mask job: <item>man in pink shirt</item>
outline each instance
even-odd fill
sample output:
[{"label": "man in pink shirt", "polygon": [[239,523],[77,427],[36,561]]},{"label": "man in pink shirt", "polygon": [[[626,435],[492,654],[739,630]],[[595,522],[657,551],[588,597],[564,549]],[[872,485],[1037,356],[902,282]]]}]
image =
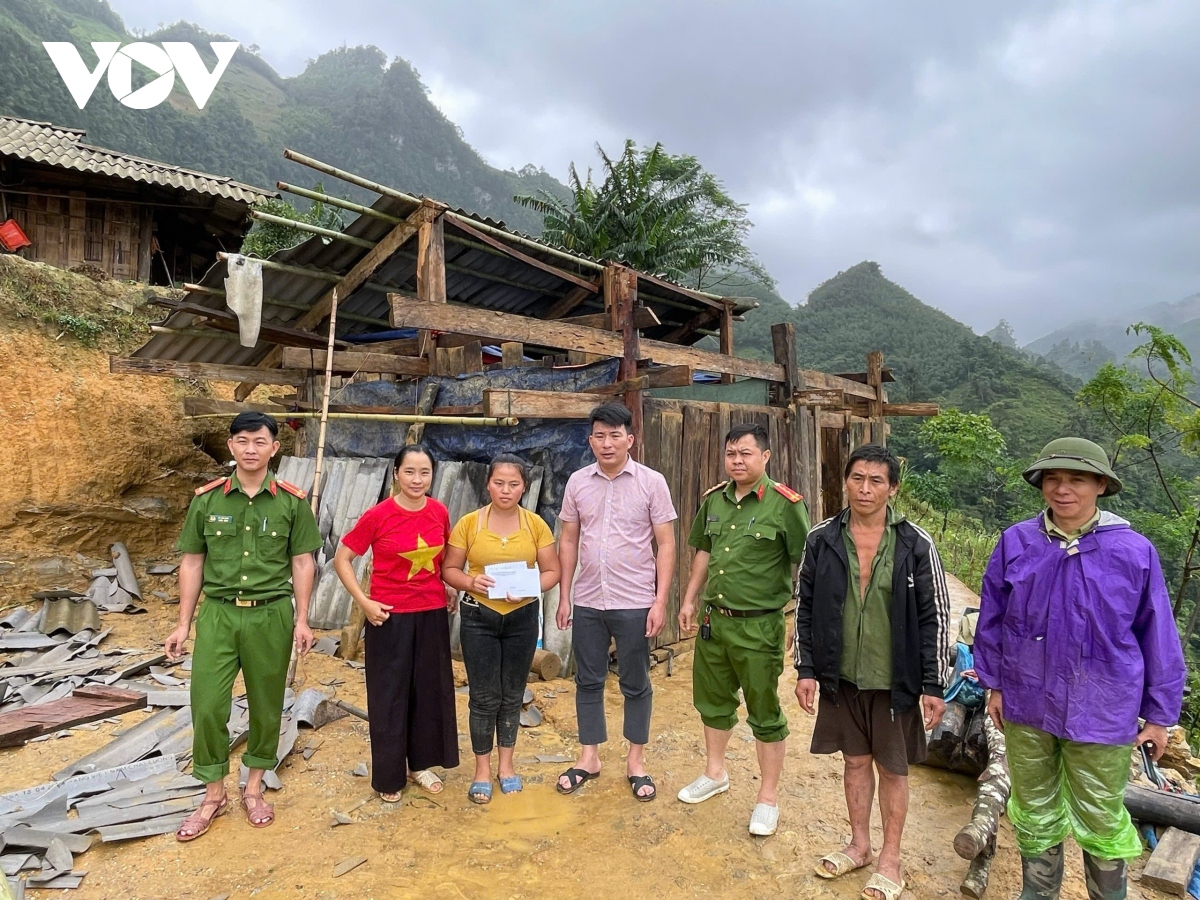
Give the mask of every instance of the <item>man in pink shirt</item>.
[{"label": "man in pink shirt", "polygon": [[606,403],[591,412],[589,444],[598,462],[575,472],[568,481],[559,518],[562,524],[559,553],[563,571],[556,622],[563,631],[573,622],[573,651],[576,664],[576,704],[581,752],[576,764],[561,775],[556,789],[567,795],[601,773],[598,745],[607,740],[603,690],[608,673],[610,641],[615,640],[620,688],[624,698],[624,736],[630,743],[626,774],[635,798],[647,802],[656,796],[655,784],[644,768],[644,746],[648,741],[653,692],[649,676],[649,640],[661,631],[677,553],[672,523],[677,517],[664,476],[632,459],[629,453],[635,441],[630,410],[618,403]]}]

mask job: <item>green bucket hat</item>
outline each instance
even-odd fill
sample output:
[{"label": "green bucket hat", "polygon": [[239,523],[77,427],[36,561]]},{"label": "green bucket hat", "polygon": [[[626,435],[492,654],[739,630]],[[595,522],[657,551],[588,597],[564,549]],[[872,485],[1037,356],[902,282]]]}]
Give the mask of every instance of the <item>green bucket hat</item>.
[{"label": "green bucket hat", "polygon": [[1042,450],[1037,460],[1022,473],[1027,482],[1040,489],[1042,481],[1042,472],[1049,470],[1065,470],[1086,472],[1103,476],[1107,479],[1107,487],[1102,496],[1114,495],[1122,491],[1122,483],[1112,470],[1106,453],[1098,444],[1082,438],[1066,437],[1051,441]]}]

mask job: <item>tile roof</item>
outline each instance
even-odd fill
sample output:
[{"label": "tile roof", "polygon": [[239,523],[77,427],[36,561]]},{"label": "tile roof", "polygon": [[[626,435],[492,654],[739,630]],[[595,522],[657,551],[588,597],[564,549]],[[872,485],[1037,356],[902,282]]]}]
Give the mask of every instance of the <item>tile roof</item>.
[{"label": "tile roof", "polygon": [[277,195],[272,192],[237,182],[227,177],[208,174],[91,145],[84,142],[86,131],[22,118],[0,116],[0,155],[88,173],[92,173],[215,196],[249,204]]}]

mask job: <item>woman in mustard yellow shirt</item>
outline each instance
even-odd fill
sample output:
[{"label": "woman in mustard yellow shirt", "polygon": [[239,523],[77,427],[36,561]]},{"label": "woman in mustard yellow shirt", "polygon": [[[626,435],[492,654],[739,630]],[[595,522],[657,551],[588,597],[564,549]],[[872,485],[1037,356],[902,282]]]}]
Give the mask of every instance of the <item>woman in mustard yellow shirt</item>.
[{"label": "woman in mustard yellow shirt", "polygon": [[513,755],[526,683],[539,635],[540,596],[488,599],[494,580],[484,572],[486,566],[508,562],[522,562],[539,568],[541,593],[559,584],[560,568],[552,533],[543,519],[518,505],[528,484],[527,467],[518,456],[501,453],[490,464],[487,487],[491,503],[459,520],[452,532],[442,567],[443,578],[451,587],[466,592],[461,602],[461,643],[469,686],[469,717],[472,748],[476,756],[476,771],[467,795],[474,803],[488,803],[492,797],[491,764],[493,737],[498,746],[500,787],[503,794],[522,790],[522,781],[513,768]]}]

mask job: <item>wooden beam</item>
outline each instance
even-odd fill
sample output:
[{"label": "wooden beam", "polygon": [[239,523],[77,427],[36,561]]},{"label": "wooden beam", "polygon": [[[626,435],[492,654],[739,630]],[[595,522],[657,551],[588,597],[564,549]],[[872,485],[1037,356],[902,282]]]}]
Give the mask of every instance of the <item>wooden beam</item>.
[{"label": "wooden beam", "polygon": [[712,298],[696,291],[681,286],[655,276],[644,273],[637,272],[637,278],[675,293],[682,294],[699,303],[711,307],[718,313],[725,301]]},{"label": "wooden beam", "polygon": [[888,417],[929,417],[939,415],[940,409],[938,403],[883,403],[883,416]]},{"label": "wooden beam", "polygon": [[[814,370],[804,369],[799,369],[799,374],[807,388],[832,389],[839,389],[851,396],[869,400],[875,399],[877,395],[875,391],[866,385],[837,376]],[[778,381],[784,381],[780,377]]]},{"label": "wooden beam", "polygon": [[[640,335],[634,319],[634,310],[637,303],[637,274],[631,269],[616,265],[606,267],[603,278],[605,298],[611,305],[614,323],[622,334],[623,352],[619,370],[619,377],[628,382],[636,382],[638,362],[641,356]],[[632,416],[632,428],[635,438],[632,454],[635,460],[640,461],[644,458],[644,445],[642,395],[640,388],[634,387],[624,393],[624,401]]]},{"label": "wooden beam", "polygon": [[[455,305],[450,310],[455,331],[475,335],[493,342],[514,341],[566,350],[577,350],[613,358],[624,357],[624,340],[611,332],[569,325],[506,313]],[[780,382],[784,379],[783,367],[772,363],[727,356],[706,351],[644,339],[640,341],[642,354],[664,365],[689,367],[696,371],[722,372]],[[424,302],[396,294],[390,294],[393,327],[413,327],[421,329],[435,329],[446,326],[447,309],[437,304]],[[860,392],[867,390],[866,386],[845,382]]]},{"label": "wooden beam", "polygon": [[675,329],[665,336],[664,340],[671,343],[684,342],[693,337],[699,329],[704,327],[719,315],[719,310],[707,309],[695,315],[688,321]]},{"label": "wooden beam", "polygon": [[263,370],[248,366],[225,365],[201,363],[187,363],[168,360],[133,358],[123,358],[112,356],[110,360],[110,373],[129,375],[155,375],[181,378],[230,382],[246,382],[251,378],[256,379],[255,384],[301,385],[307,376],[299,371]]},{"label": "wooden beam", "polygon": [[557,267],[528,255],[477,229],[460,217],[452,213],[447,213],[446,216],[454,227],[503,253],[590,292],[596,293],[600,290],[594,283]]},{"label": "wooden beam", "polygon": [[468,374],[473,373],[479,373],[484,371],[482,352],[482,343],[478,340],[474,340],[463,346],[464,360],[463,372]]},{"label": "wooden beam", "polygon": [[1140,884],[1162,892],[1182,897],[1188,893],[1188,885],[1200,854],[1200,837],[1175,828],[1168,828],[1159,841],[1144,869]]},{"label": "wooden beam", "polygon": [[694,380],[694,371],[688,366],[645,367],[639,366],[639,372],[649,378],[649,389],[691,386]]},{"label": "wooden beam", "polygon": [[502,366],[505,368],[519,367],[523,362],[524,352],[523,344],[519,342],[504,342],[501,344],[502,362]]},{"label": "wooden beam", "polygon": [[[189,301],[178,301],[156,297],[149,302],[155,306],[176,312],[184,313],[204,318],[209,325],[227,332],[238,333],[240,328],[238,315],[228,310],[213,308]],[[285,346],[298,347],[313,347],[326,348],[328,338],[306,331],[262,320],[260,324],[259,339]],[[342,342],[337,342],[338,346],[347,346]]]},{"label": "wooden beam", "polygon": [[[609,331],[610,317],[608,313],[597,313],[559,319],[563,324],[579,325]],[[662,324],[657,315],[650,308],[643,306],[636,306],[634,312],[634,323],[637,328],[641,329],[659,326]]]},{"label": "wooden beam", "polygon": [[[354,374],[360,372],[401,375],[424,376],[429,374],[428,360],[420,357],[409,357],[377,352],[351,351],[334,351],[332,372],[339,374]],[[314,370],[323,372],[326,368],[327,356],[325,350],[314,351],[298,348],[285,348],[281,362],[284,369]]]},{"label": "wooden beam", "polygon": [[498,390],[489,389],[483,392],[484,416],[531,418],[586,419],[596,407],[603,403],[603,398],[593,394],[552,391]]},{"label": "wooden beam", "polygon": [[[421,224],[429,216],[429,207],[423,204],[403,222],[397,225],[369,251],[292,326],[298,329],[311,329],[329,315],[335,293],[339,299],[346,299],[369,279],[381,265],[391,257],[403,244],[417,233]],[[282,358],[282,349],[274,348],[260,364],[259,368],[269,369],[278,367]],[[235,390],[235,399],[244,400],[259,383],[271,383],[263,381],[247,381]]]},{"label": "wooden beam", "polygon": [[851,401],[847,399],[844,391],[836,389],[809,389],[796,392],[793,396],[797,403],[807,406],[834,409],[843,409],[849,406]]},{"label": "wooden beam", "polygon": [[596,292],[580,287],[576,287],[555,302],[547,311],[544,316],[545,319],[554,320],[561,319],[577,307],[582,302],[592,296]]},{"label": "wooden beam", "polygon": [[790,397],[805,388],[798,366],[794,325],[790,323],[779,323],[771,326],[772,345],[774,361],[784,367],[785,374],[783,393],[785,398]]},{"label": "wooden beam", "polygon": [[650,378],[646,374],[633,379],[619,381],[615,383],[585,390],[584,393],[600,396],[613,396],[626,393],[631,391],[648,389],[650,385]]},{"label": "wooden beam", "polygon": [[197,397],[185,397],[183,401],[183,412],[185,417],[222,414],[235,415],[245,412],[260,412],[282,417],[288,415],[289,409],[285,406],[272,403],[268,404],[228,401]]}]

